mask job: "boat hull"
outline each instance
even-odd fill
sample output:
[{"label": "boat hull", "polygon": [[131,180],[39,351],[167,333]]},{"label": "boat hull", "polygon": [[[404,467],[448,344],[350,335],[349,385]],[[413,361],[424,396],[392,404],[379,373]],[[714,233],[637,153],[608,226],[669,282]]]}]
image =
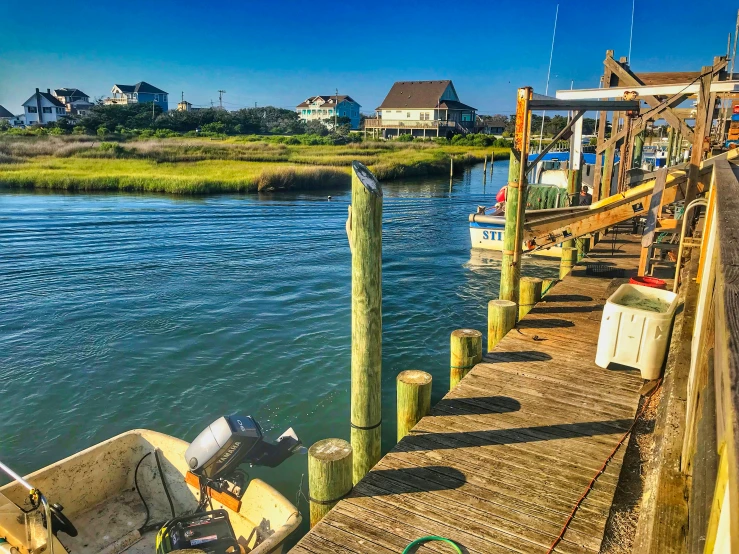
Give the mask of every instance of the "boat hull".
[{"label": "boat hull", "polygon": [[[505,225],[503,216],[500,222],[491,223],[474,221],[470,223],[470,235],[472,248],[477,248],[496,251],[503,251]],[[558,245],[532,252],[531,255],[556,258],[561,258],[561,247]]]}]

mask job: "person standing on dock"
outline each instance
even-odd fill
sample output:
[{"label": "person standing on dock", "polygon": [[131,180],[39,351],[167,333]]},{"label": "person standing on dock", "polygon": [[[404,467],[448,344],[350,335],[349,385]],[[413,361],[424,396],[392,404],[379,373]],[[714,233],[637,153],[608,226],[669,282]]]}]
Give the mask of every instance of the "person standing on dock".
[{"label": "person standing on dock", "polygon": [[592,196],[589,192],[588,186],[584,185],[583,184],[579,198],[579,206],[586,206],[592,204]]}]

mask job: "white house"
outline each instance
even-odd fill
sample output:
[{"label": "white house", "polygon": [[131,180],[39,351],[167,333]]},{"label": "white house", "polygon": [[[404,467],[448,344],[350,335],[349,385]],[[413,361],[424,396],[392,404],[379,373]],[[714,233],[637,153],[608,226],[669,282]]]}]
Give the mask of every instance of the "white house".
[{"label": "white house", "polygon": [[57,121],[66,116],[66,107],[52,94],[49,88],[46,93],[42,92],[37,88],[35,93],[25,102],[23,103],[26,125],[43,125]]},{"label": "white house", "polygon": [[476,109],[461,102],[451,80],[438,80],[436,81],[409,81],[395,82],[382,104],[376,109],[377,117],[365,119],[365,129],[378,133],[385,138],[396,137],[403,133],[418,137],[449,137],[458,133],[465,134],[474,130],[476,118]]},{"label": "white house", "polygon": [[65,107],[67,113],[75,115],[86,115],[89,110],[93,105],[89,100],[89,96],[78,89],[74,88],[61,88],[59,89],[54,89],[53,94]]},{"label": "white house", "polygon": [[350,124],[352,129],[358,129],[360,121],[360,110],[361,106],[348,95],[319,95],[307,99],[296,107],[296,110],[300,119],[306,122],[316,120],[320,121],[328,126],[333,126],[334,117],[346,117],[350,119]]}]

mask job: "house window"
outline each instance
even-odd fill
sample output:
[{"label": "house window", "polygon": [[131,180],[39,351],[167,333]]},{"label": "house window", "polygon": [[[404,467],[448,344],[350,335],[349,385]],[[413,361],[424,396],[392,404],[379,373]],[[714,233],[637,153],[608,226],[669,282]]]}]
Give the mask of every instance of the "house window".
[{"label": "house window", "polygon": [[65,113],[65,109],[63,108],[59,108],[59,106],[56,110],[57,114],[63,114]]},{"label": "house window", "polygon": [[42,107],[42,112],[45,113],[51,114],[52,112],[52,111],[51,107]]},{"label": "house window", "polygon": [[30,113],[37,113],[37,107],[28,106],[27,109],[29,114]]},{"label": "house window", "polygon": [[411,112],[407,112],[407,118],[410,118],[411,116]]}]

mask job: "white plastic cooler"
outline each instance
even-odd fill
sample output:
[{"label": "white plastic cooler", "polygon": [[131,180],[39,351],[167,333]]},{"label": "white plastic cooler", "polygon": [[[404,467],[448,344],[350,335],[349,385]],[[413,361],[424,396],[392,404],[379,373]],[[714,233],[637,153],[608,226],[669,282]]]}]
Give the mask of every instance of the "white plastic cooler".
[{"label": "white plastic cooler", "polygon": [[[672,322],[678,303],[676,294],[669,291],[624,283],[608,299],[604,308],[601,324],[595,361],[596,365],[605,368],[612,362],[640,369],[643,378],[651,380],[659,377],[666,354]],[[661,305],[665,310],[658,312],[640,308],[639,304]]]}]

